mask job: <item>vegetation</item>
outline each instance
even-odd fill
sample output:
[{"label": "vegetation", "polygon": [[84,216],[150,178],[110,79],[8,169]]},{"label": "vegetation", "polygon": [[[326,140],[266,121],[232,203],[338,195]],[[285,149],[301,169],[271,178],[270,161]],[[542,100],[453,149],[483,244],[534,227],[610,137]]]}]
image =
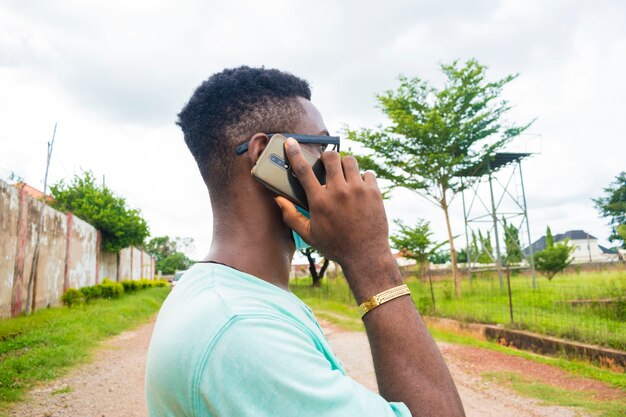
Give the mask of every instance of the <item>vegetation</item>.
[{"label": "vegetation", "polygon": [[502,222],[504,233],[504,238],[506,254],[503,264],[506,265],[517,264],[521,262],[523,258],[523,254],[519,237],[519,230],[515,225],[507,223],[503,217]]},{"label": "vegetation", "polygon": [[150,239],[144,248],[150,254],[155,257],[156,263],[156,269],[166,275],[171,275],[178,271],[182,271],[187,269],[195,262],[186,256],[184,252],[190,249],[193,244],[193,239],[189,238],[171,238],[168,236],[161,236]]},{"label": "vegetation", "polygon": [[623,417],[626,413],[626,401],[622,400],[608,401],[596,398],[589,392],[573,391],[529,379],[529,378],[514,372],[493,372],[482,375],[500,385],[508,386],[521,395],[527,397],[541,400],[542,404],[566,407],[572,407],[581,408],[595,415],[603,417]]},{"label": "vegetation", "polygon": [[462,66],[458,61],[440,66],[446,78],[445,86],[438,90],[422,79],[399,77],[400,87],[377,96],[379,106],[390,121],[389,126],[379,126],[375,129],[347,130],[347,138],[361,143],[371,152],[359,158],[363,169],[373,169],[379,177],[391,181],[394,187],[402,187],[415,191],[429,199],[443,210],[447,228],[456,297],[461,297],[460,274],[457,267],[457,257],[448,212],[449,205],[454,197],[464,187],[458,173],[489,159],[494,153],[510,140],[525,131],[531,125],[514,126],[502,120],[511,106],[501,96],[504,86],[515,79],[517,75],[511,75],[492,82],[486,81],[486,67],[481,65],[475,60],[469,60]]},{"label": "vegetation", "polygon": [[626,249],[626,234],[621,234],[618,230],[619,225],[626,225],[626,170],[619,174],[611,185],[604,189],[606,195],[593,200],[597,208],[600,212],[602,216],[610,219],[609,223],[612,227],[612,233],[608,240],[612,241],[617,240],[622,240],[622,248]]},{"label": "vegetation", "polygon": [[534,256],[535,269],[551,280],[558,273],[564,270],[572,261],[571,255],[574,250],[574,247],[570,246],[567,240],[555,244],[550,228],[547,226],[546,237],[546,248],[535,253]]},{"label": "vegetation", "polygon": [[315,248],[310,247],[299,251],[308,259],[309,265],[309,271],[311,275],[312,281],[312,286],[320,286],[321,282],[330,263],[329,259],[325,257],[321,268],[318,273],[316,265],[317,261],[316,256],[322,256]]},{"label": "vegetation", "polygon": [[78,289],[69,288],[63,295],[61,300],[64,305],[71,307],[81,305],[100,298],[111,299],[119,298],[122,294],[131,292],[142,289],[157,287],[163,287],[167,285],[167,281],[163,280],[149,280],[145,279],[139,280],[125,280],[118,283],[105,278],[102,283],[94,286],[89,286]]},{"label": "vegetation", "polygon": [[141,246],[149,233],[147,222],[142,218],[139,210],[128,208],[125,199],[115,195],[108,187],[98,185],[93,174],[87,170],[82,176],[76,175],[70,184],[66,184],[63,180],[51,186],[51,194],[54,200],[49,205],[63,212],[70,212],[89,223],[99,230],[102,235],[102,248],[109,252],[117,252],[126,247],[133,246]]},{"label": "vegetation", "polygon": [[[418,309],[425,315],[446,317],[468,322],[500,324],[510,328],[527,330],[553,336],[626,350],[626,274],[622,272],[606,272],[602,273],[585,273],[564,275],[558,280],[546,282],[533,291],[530,277],[525,275],[514,275],[510,278],[515,321],[511,322],[509,314],[508,294],[501,290],[496,276],[486,275],[474,279],[472,283],[463,280],[464,297],[460,300],[453,296],[453,289],[446,280],[432,281],[437,308],[433,306],[429,284],[415,279],[406,280]],[[330,302],[343,304],[349,312],[355,307],[355,301],[344,278],[325,281],[319,289],[300,285],[299,280],[292,280],[292,291],[307,302]],[[586,302],[577,304],[575,300],[592,300],[610,299],[610,302]]]},{"label": "vegetation", "polygon": [[[626,379],[623,374],[600,368],[589,363],[557,357],[551,357],[543,356],[491,342],[477,339],[471,336],[450,331],[449,329],[441,329],[434,325],[429,325],[429,331],[435,339],[440,341],[483,348],[523,358],[540,363],[555,366],[575,375],[594,379],[608,383],[626,390]],[[350,299],[343,285],[331,285],[336,281],[331,281],[320,288],[314,288],[300,286],[297,280],[292,282],[292,290],[310,307],[314,310],[316,317],[329,321],[349,331],[364,331],[363,323],[358,314],[354,300],[346,302],[336,301],[342,299]]]},{"label": "vegetation", "polygon": [[157,312],[169,291],[169,287],[159,287],[124,295],[115,300],[99,299],[77,308],[50,308],[40,310],[29,316],[23,316],[0,321],[0,387],[0,414],[13,403],[22,399],[25,391],[39,382],[56,378],[66,372],[69,367],[89,360],[94,349],[101,340],[131,328],[146,321]]},{"label": "vegetation", "polygon": [[426,269],[429,258],[434,255],[439,248],[447,243],[446,241],[438,243],[433,242],[431,239],[432,233],[429,222],[419,218],[416,225],[412,227],[406,226],[399,220],[394,220],[399,229],[394,235],[389,237],[396,249],[401,250],[404,257],[415,260],[420,266],[420,277],[428,276],[428,280],[430,285],[433,305],[436,304],[432,287],[432,282],[430,273],[426,274]]}]

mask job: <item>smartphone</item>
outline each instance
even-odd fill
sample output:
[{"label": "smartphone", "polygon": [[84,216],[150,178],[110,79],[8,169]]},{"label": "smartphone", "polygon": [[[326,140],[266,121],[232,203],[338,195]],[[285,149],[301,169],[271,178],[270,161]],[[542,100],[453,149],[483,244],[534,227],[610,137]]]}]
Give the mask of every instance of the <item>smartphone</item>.
[{"label": "smartphone", "polygon": [[[268,143],[251,172],[252,176],[260,183],[275,193],[286,198],[292,202],[308,211],[309,207],[305,192],[299,181],[292,171],[284,149],[284,144],[287,138],[284,135],[274,134]],[[320,184],[324,185],[326,182],[326,174],[323,162],[319,158],[304,148],[300,148],[306,161],[311,165],[312,169]]]}]

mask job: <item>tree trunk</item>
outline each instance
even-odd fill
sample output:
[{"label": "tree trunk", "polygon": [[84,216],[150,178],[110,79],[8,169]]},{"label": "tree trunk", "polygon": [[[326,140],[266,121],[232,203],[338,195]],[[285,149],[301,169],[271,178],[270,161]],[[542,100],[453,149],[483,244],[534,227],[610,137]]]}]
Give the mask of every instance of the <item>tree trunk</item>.
[{"label": "tree trunk", "polygon": [[309,271],[311,275],[312,279],[312,286],[317,287],[321,286],[321,277],[319,277],[316,267],[315,263],[315,259],[309,251],[307,251],[306,254],[307,258],[309,262]]},{"label": "tree trunk", "polygon": [[428,273],[428,279],[430,288],[432,304],[433,310],[436,310],[436,306],[435,299],[434,291],[432,281],[432,277],[430,268],[429,266]]},{"label": "tree trunk", "polygon": [[319,280],[323,279],[323,278],[328,267],[330,262],[327,258],[324,258],[324,261],[319,273]]},{"label": "tree trunk", "polygon": [[444,212],[446,223],[450,249],[451,265],[456,297],[459,298],[461,297],[461,290],[460,273],[458,269],[457,260],[457,255],[456,250],[454,244],[454,239],[451,228],[448,210],[448,207],[445,190],[443,190],[442,194],[441,207]]}]

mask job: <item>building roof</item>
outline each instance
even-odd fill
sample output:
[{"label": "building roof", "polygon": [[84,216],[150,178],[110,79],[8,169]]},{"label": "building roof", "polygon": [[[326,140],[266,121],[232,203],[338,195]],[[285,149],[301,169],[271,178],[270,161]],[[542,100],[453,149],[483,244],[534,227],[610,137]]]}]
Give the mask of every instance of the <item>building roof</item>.
[{"label": "building roof", "polygon": [[616,248],[607,248],[600,245],[598,245],[603,254],[618,254],[618,249]]},{"label": "building roof", "polygon": [[[19,188],[17,189],[25,190],[26,193],[37,200],[41,201],[43,198],[44,193],[24,182],[18,182],[14,184],[14,187]],[[46,195],[46,202],[50,203],[53,199],[50,195]]]},{"label": "building roof", "polygon": [[[562,234],[558,234],[554,235],[554,243],[562,241],[566,239],[573,240],[597,240],[597,238],[587,233],[582,230],[571,230]],[[533,243],[532,246],[533,253],[546,249],[546,236],[542,236],[542,237]],[[529,255],[529,249],[528,247],[523,250],[525,255]]]}]

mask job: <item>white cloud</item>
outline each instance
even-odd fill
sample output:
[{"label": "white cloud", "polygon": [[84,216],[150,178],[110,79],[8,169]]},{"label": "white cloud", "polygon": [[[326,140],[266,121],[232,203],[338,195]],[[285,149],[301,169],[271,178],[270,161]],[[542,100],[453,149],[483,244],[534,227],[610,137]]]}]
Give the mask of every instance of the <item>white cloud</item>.
[{"label": "white cloud", "polygon": [[[245,64],[284,68],[311,81],[315,101],[333,132],[346,123],[355,128],[385,121],[375,106],[374,95],[394,86],[399,73],[441,83],[438,63],[475,57],[488,66],[491,78],[518,72],[522,75],[506,89],[506,97],[514,106],[509,117],[518,123],[538,118],[531,132],[541,134],[541,153],[523,163],[533,238],[540,236],[548,223],[556,233],[580,227],[605,240],[610,233],[603,219],[599,219],[590,199],[597,196],[623,168],[626,146],[621,127],[625,109],[626,83],[622,77],[626,70],[626,4],[617,1],[581,2],[504,1],[388,2],[358,1],[332,2],[244,1],[113,1],[109,2],[53,1],[11,1],[0,4],[0,169],[14,170],[36,186],[41,183],[45,160],[45,145],[57,120],[60,124],[51,175],[53,182],[89,168],[148,217],[153,233],[195,237],[198,258],[208,251],[211,233],[209,200],[194,163],[173,120],[198,83],[225,67]],[[428,218],[441,239],[446,236],[442,213],[420,197],[407,191],[397,191],[388,206],[390,219],[399,217],[412,224],[416,216]],[[454,234],[464,232],[459,198],[452,207]]]}]

